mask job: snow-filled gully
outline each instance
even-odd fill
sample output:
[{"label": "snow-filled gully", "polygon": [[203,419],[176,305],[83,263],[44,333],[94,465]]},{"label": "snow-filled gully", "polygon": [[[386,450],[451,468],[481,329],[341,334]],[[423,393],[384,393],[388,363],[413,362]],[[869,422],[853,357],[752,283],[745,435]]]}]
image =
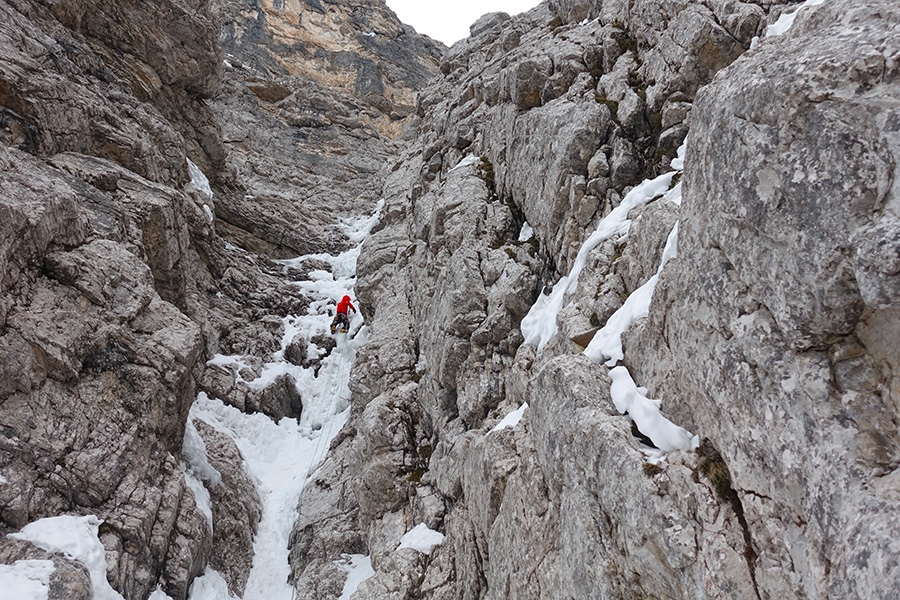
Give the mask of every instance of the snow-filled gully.
[{"label": "snow-filled gully", "polygon": [[[339,335],[333,352],[322,360],[319,369],[298,367],[284,360],[285,349],[299,332],[306,339],[328,332],[331,319],[326,308],[346,294],[352,296],[356,278],[356,264],[362,242],[378,223],[383,201],[377,204],[374,214],[344,221],[342,225],[353,248],[337,256],[320,254],[282,261],[287,267],[313,258],[331,265],[331,271],[311,271],[309,280],[294,282],[311,300],[307,314],[285,317],[281,349],[273,354],[257,379],[245,381],[237,373],[249,362],[242,356],[214,356],[208,366],[229,369],[252,389],[263,389],[284,372],[292,375],[304,401],[301,419],[283,418],[277,424],[263,414],[247,414],[201,392],[190,410],[183,447],[185,480],[194,492],[199,510],[214,527],[209,489],[220,484],[221,474],[208,463],[205,446],[194,423],[201,420],[234,440],[245,460],[245,467],[257,487],[263,510],[253,547],[254,558],[243,600],[292,600],[294,587],[287,583],[289,572],[288,539],[296,517],[299,498],[313,468],[323,459],[330,443],[349,418],[349,378],[357,348],[366,342],[369,332],[358,313],[352,318],[349,334]],[[48,551],[64,553],[87,566],[92,580],[93,600],[122,600],[122,596],[107,584],[105,551],[97,536],[101,521],[94,515],[80,517],[63,516],[40,519],[10,536],[29,541]],[[0,567],[0,587],[13,598],[47,599],[50,579],[55,569],[52,561],[21,561]],[[221,575],[208,567],[204,575],[194,581],[189,592],[189,600],[224,600],[233,597]],[[367,556],[347,556],[345,567],[350,574],[342,598],[349,598],[360,582],[373,573]],[[191,184],[210,200],[213,194],[202,172],[190,162]],[[159,587],[149,600],[172,600]],[[310,343],[306,354],[323,355],[325,351]]]},{"label": "snow-filled gully", "polygon": [[[281,350],[275,353],[258,378],[247,383],[251,388],[262,389],[284,372],[292,375],[303,398],[303,410],[300,420],[285,418],[276,424],[266,416],[245,414],[201,393],[191,411],[190,418],[202,420],[233,439],[243,454],[248,471],[257,484],[263,506],[263,514],[254,542],[254,560],[243,600],[292,600],[294,587],[287,583],[290,572],[290,558],[287,551],[290,532],[297,517],[297,506],[304,487],[317,464],[323,459],[332,440],[342,428],[349,415],[349,377],[358,347],[365,343],[369,332],[358,313],[352,317],[349,334],[338,335],[336,348],[323,360],[318,370],[296,366],[284,360],[285,350],[298,333],[308,340],[319,334],[327,333],[331,320],[326,308],[345,295],[353,295],[357,260],[362,242],[377,223],[382,205],[380,201],[374,215],[344,222],[345,233],[356,246],[338,256],[319,254],[282,261],[286,267],[314,259],[328,263],[332,271],[311,271],[309,280],[294,282],[311,300],[307,314],[285,317]],[[218,573],[208,568],[205,575],[194,582],[189,600],[220,600],[230,597],[225,582]],[[367,556],[347,557],[347,569],[355,574],[355,581],[362,581],[367,570],[371,570]],[[216,356],[209,363],[237,371],[244,362],[241,356]],[[320,355],[324,352],[310,342],[307,353]]]}]

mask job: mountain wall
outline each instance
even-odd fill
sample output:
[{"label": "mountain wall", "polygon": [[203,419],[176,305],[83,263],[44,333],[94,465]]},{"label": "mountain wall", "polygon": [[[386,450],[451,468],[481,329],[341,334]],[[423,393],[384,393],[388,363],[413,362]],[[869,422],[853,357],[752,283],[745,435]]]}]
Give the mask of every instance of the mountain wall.
[{"label": "mountain wall", "polygon": [[[357,292],[372,334],[354,369],[352,418],[304,498],[295,533],[299,550],[294,572],[301,597],[336,598],[346,575],[332,562],[342,553],[369,553],[377,574],[361,584],[354,598],[892,598],[898,594],[897,263],[897,9],[889,2],[826,1],[822,4],[550,1],[519,17],[487,15],[442,59],[440,77],[419,96],[420,136],[387,179],[382,227],[362,246]],[[669,452],[661,462],[635,424],[643,415],[620,415],[609,371],[623,366],[670,419],[698,436],[696,448]],[[660,271],[649,312],[624,331],[622,356],[592,362],[581,352],[630,296],[658,272],[664,245],[677,222],[677,256]],[[582,243],[638,183],[677,168],[668,193],[652,194],[629,212],[630,230],[607,235],[577,264]],[[577,266],[582,273],[561,298],[548,339],[526,343],[522,322],[533,303]],[[422,522],[446,537],[428,553],[400,546],[401,537]],[[799,9],[794,25],[782,35],[764,35],[781,17]],[[495,430],[501,418],[528,403],[520,424]],[[687,136],[683,170],[674,157]]]},{"label": "mountain wall", "polygon": [[[0,561],[5,567],[36,558],[54,560],[49,598],[92,598],[88,571],[81,563],[7,536],[35,520],[62,515],[97,515],[110,584],[127,599],[145,599],[158,589],[173,599],[187,598],[191,582],[209,566],[223,575],[233,593],[241,595],[246,585],[261,508],[257,488],[233,439],[198,421],[188,425],[188,411],[201,389],[247,412],[264,412],[274,419],[301,414],[302,392],[288,375],[262,390],[246,384],[279,347],[286,314],[302,314],[309,303],[274,259],[347,248],[351,243],[337,226],[342,218],[370,211],[378,195],[380,171],[402,141],[395,141],[409,122],[414,91],[438,66],[440,46],[403,28],[382,3],[358,4],[354,14],[369,6],[361,23],[385,35],[363,59],[361,45],[339,53],[349,65],[333,65],[335,81],[358,63],[385,75],[381,101],[370,88],[331,88],[289,73],[290,53],[274,51],[248,65],[261,38],[232,46],[228,42],[252,7],[239,3],[214,4],[201,0],[138,2],[11,0],[0,3],[0,367]],[[248,368],[238,373],[206,365],[216,353],[245,355]],[[201,451],[220,478],[201,482],[188,447]],[[345,19],[342,5],[312,3],[336,20]],[[264,5],[273,21],[292,7]],[[363,34],[333,31],[334,44]],[[285,23],[276,22],[279,35],[291,35]],[[391,50],[404,58],[387,65]]]},{"label": "mountain wall", "polygon": [[[287,316],[305,314],[312,302],[293,282],[332,267],[315,257],[355,245],[338,224],[384,200],[379,224],[361,248],[356,293],[370,336],[353,366],[351,416],[305,489],[291,540],[292,581],[298,598],[331,600],[343,595],[346,553],[368,555],[376,574],[360,585],[354,599],[609,598],[898,598],[900,347],[900,191],[897,187],[900,13],[891,0],[798,2],[713,0],[551,0],[523,15],[487,14],[472,25],[470,37],[447,49],[403,26],[381,0],[236,1],[0,0],[0,563],[52,559],[49,599],[93,597],[86,566],[8,535],[43,517],[97,515],[110,584],[128,600],[147,598],[158,590],[176,600],[187,598],[192,581],[211,566],[238,597],[247,586],[262,503],[236,443],[188,411],[200,391],[246,413],[299,418],[308,392],[287,372],[265,386],[250,385],[283,347]],[[315,369],[309,350],[330,351],[325,337],[290,341],[284,358]],[[444,537],[430,549],[401,547],[402,538],[421,523]],[[622,334],[622,351],[594,347],[626,313],[637,317]],[[680,428],[673,445],[655,435],[666,423],[655,407]],[[215,354],[240,357],[233,367],[207,362]],[[650,301],[645,314],[632,308],[642,294]],[[307,255],[299,268],[278,260]]]}]

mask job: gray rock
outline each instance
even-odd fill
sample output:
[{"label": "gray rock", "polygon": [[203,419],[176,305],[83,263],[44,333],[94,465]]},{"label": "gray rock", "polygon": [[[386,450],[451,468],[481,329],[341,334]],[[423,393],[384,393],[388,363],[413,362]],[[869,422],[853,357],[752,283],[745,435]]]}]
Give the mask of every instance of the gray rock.
[{"label": "gray rock", "polygon": [[469,27],[470,37],[476,37],[485,32],[498,28],[505,22],[509,21],[510,17],[507,13],[501,12],[486,13],[479,18]]},{"label": "gray rock", "polygon": [[209,565],[220,573],[228,584],[229,590],[239,596],[243,595],[253,561],[253,542],[262,513],[262,506],[256,487],[244,466],[244,459],[233,441],[204,422],[195,419],[194,423],[204,442],[210,465],[221,474],[220,482],[204,482],[210,493],[213,512],[213,545]]}]

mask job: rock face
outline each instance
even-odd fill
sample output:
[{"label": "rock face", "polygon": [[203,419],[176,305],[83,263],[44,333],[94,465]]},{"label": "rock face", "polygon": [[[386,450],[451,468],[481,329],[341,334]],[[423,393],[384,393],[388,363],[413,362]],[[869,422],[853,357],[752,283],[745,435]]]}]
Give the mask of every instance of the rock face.
[{"label": "rock face", "polygon": [[218,227],[226,237],[242,247],[279,258],[347,249],[347,240],[334,226],[336,220],[370,212],[379,198],[384,179],[380,171],[401,152],[396,140],[414,125],[415,92],[436,74],[443,47],[400,23],[382,1],[345,2],[265,1],[249,6],[243,2],[221,0],[213,5],[223,22],[220,41],[227,54],[224,88],[212,106],[220,121],[228,154],[226,171],[220,176],[223,195],[217,202]]},{"label": "rock face", "polygon": [[[798,590],[807,597],[886,598],[898,594],[897,568],[891,558],[897,551],[896,471],[900,439],[897,434],[898,281],[896,267],[898,196],[895,180],[900,148],[895,123],[900,113],[900,89],[896,86],[898,27],[886,14],[871,18],[850,3],[833,2],[796,24],[780,43],[763,43],[757,52],[726,70],[699,95],[694,114],[685,183],[689,193],[681,244],[686,251],[669,273],[655,312],[667,319],[652,318],[635,341],[635,351],[644,353],[645,381],[674,392],[670,411],[695,430],[707,432],[730,467],[759,558],[757,570],[761,594],[770,597]],[[704,372],[678,368],[690,353],[704,358]],[[652,340],[662,334],[669,340],[669,350]]]},{"label": "rock face", "polygon": [[[158,586],[173,599],[186,598],[191,581],[209,564],[221,571],[234,593],[242,593],[251,566],[251,541],[260,517],[259,500],[236,447],[213,430],[199,426],[222,482],[211,483],[212,528],[184,477],[182,447],[188,411],[200,387],[216,391],[230,404],[277,418],[300,415],[303,396],[287,375],[262,390],[244,388],[233,374],[205,368],[214,353],[248,354],[261,364],[278,350],[284,315],[303,313],[308,301],[284,280],[284,269],[270,259],[344,248],[349,243],[335,227],[340,218],[371,210],[381,185],[376,175],[397,148],[387,135],[398,135],[412,111],[414,90],[436,69],[439,47],[408,31],[400,42],[385,43],[403,56],[393,68],[382,51],[386,100],[372,103],[279,70],[258,72],[227,62],[219,41],[224,6],[191,0],[156,3],[12,0],[0,3],[0,373],[0,529],[4,535],[34,520],[63,513],[99,516],[110,584],[127,599],[146,599]],[[88,598],[91,590],[84,569],[55,555],[50,598]],[[48,558],[45,552],[3,536],[0,540],[2,562]],[[382,4],[372,3],[374,24],[398,24]],[[335,115],[330,122],[305,118],[312,106]],[[289,53],[275,51],[267,64],[288,61]],[[279,77],[302,93],[285,95]],[[214,196],[205,187],[203,172],[213,184]]]},{"label": "rock face", "polygon": [[[227,52],[255,71],[270,76],[289,75],[313,82],[321,88],[361,101],[365,110],[359,117],[372,122],[382,133],[399,132],[404,118],[412,114],[415,106],[415,92],[423,87],[434,75],[434,67],[444,51],[444,47],[401,23],[382,0],[356,0],[349,2],[295,0],[254,2],[251,6],[230,0],[220,0],[219,9],[223,15],[222,44]],[[276,102],[284,97],[276,88],[263,88],[269,90],[269,102]]]},{"label": "rock face", "polygon": [[[305,492],[294,540],[305,558],[293,566],[302,597],[337,598],[344,578],[335,561],[364,547],[376,571],[353,598],[892,598],[897,595],[898,419],[897,199],[898,9],[885,0],[861,8],[842,0],[802,9],[786,35],[752,41],[792,7],[773,3],[593,2],[551,2],[519,17],[486,16],[442,59],[442,74],[419,100],[420,138],[387,179],[382,227],[367,240],[360,255],[358,293],[372,335],[352,374],[353,413],[316,483]],[[657,272],[667,236],[679,222],[678,256],[662,270],[648,317],[635,322],[624,334],[624,364],[672,420],[698,435],[699,447],[653,464],[612,402],[608,370],[578,354],[627,297]],[[540,351],[523,341],[520,322],[541,291],[569,272],[584,239],[636,183],[667,170],[690,127],[687,157],[675,191],[632,210],[630,233],[613,235],[592,249],[557,318],[558,333]],[[428,555],[398,548],[402,535],[421,522],[447,537]],[[528,403],[519,425],[494,431],[501,417]],[[519,241],[526,220],[536,237]]]},{"label": "rock face", "polygon": [[[291,540],[292,578],[299,598],[336,599],[343,593],[348,554],[368,554],[376,574],[358,587],[355,599],[732,598],[898,598],[900,419],[900,192],[895,171],[900,153],[900,11],[891,0],[834,0],[801,9],[786,34],[757,40],[797,2],[553,0],[523,15],[487,14],[448,52],[400,23],[381,1],[162,1],[2,0],[0,4],[0,539],[0,561],[53,560],[49,598],[90,598],[90,579],[83,565],[5,535],[37,519],[62,514],[99,516],[110,584],[128,600],[145,600],[157,587],[179,600],[208,565],[221,573],[236,596],[245,592],[262,504],[235,442],[188,412],[200,389],[246,412],[294,418],[303,410],[304,392],[288,374],[259,389],[248,384],[278,352],[293,364],[315,368],[331,339],[285,339],[284,317],[305,312],[310,301],[286,281],[329,267],[311,257],[301,270],[272,260],[349,248],[338,222],[385,200],[380,224],[361,249],[356,293],[371,336],[353,369],[351,417],[305,491]],[[612,396],[610,371],[580,353],[629,297],[659,273],[649,313],[625,330],[623,365],[672,420],[698,435],[696,448],[658,456]],[[635,204],[627,221],[576,261],[583,242],[640,181],[677,168],[676,152],[691,131],[683,168],[666,194]],[[538,298],[577,266],[582,271],[561,300],[554,333],[539,351],[522,333],[522,322]],[[446,536],[429,553],[401,546],[401,538],[420,523]],[[185,434],[205,447],[206,474],[191,472]],[[677,256],[660,269],[663,248],[678,223]],[[215,354],[242,356],[236,367],[206,363]]]},{"label": "rock face", "polygon": [[[184,598],[192,578],[203,570],[211,548],[210,530],[181,474],[177,458],[204,351],[204,328],[182,311],[200,314],[196,293],[210,277],[200,263],[193,240],[204,244],[212,232],[197,199],[181,191],[187,177],[185,134],[202,138],[203,97],[216,90],[220,57],[210,21],[189,16],[190,7],[172,2],[147,14],[139,3],[98,4],[14,2],[2,4],[2,146],[2,272],[0,419],[3,423],[0,498],[5,531],[42,517],[66,513],[97,514],[104,522],[99,535],[107,550],[108,580],[128,598],[144,598],[159,585],[174,598]],[[78,597],[81,575],[69,568],[51,581],[53,597]],[[135,80],[123,78],[123,72],[150,76],[155,87],[139,100]],[[187,99],[188,108],[176,122],[164,117],[172,98]],[[120,27],[146,17],[146,39],[126,35]],[[164,49],[171,57],[165,69],[153,62]],[[215,141],[206,147],[215,157]]]}]

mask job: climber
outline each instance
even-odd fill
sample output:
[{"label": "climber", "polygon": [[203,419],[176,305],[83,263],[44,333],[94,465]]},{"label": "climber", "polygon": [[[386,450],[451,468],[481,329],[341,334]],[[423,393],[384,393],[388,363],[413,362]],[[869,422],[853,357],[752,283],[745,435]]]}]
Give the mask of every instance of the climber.
[{"label": "climber", "polygon": [[356,310],[353,305],[349,296],[345,295],[337,305],[336,309],[336,313],[331,325],[331,331],[333,334],[340,324],[340,333],[345,333],[349,330],[350,322],[348,316],[348,310],[352,310],[356,314]]}]

